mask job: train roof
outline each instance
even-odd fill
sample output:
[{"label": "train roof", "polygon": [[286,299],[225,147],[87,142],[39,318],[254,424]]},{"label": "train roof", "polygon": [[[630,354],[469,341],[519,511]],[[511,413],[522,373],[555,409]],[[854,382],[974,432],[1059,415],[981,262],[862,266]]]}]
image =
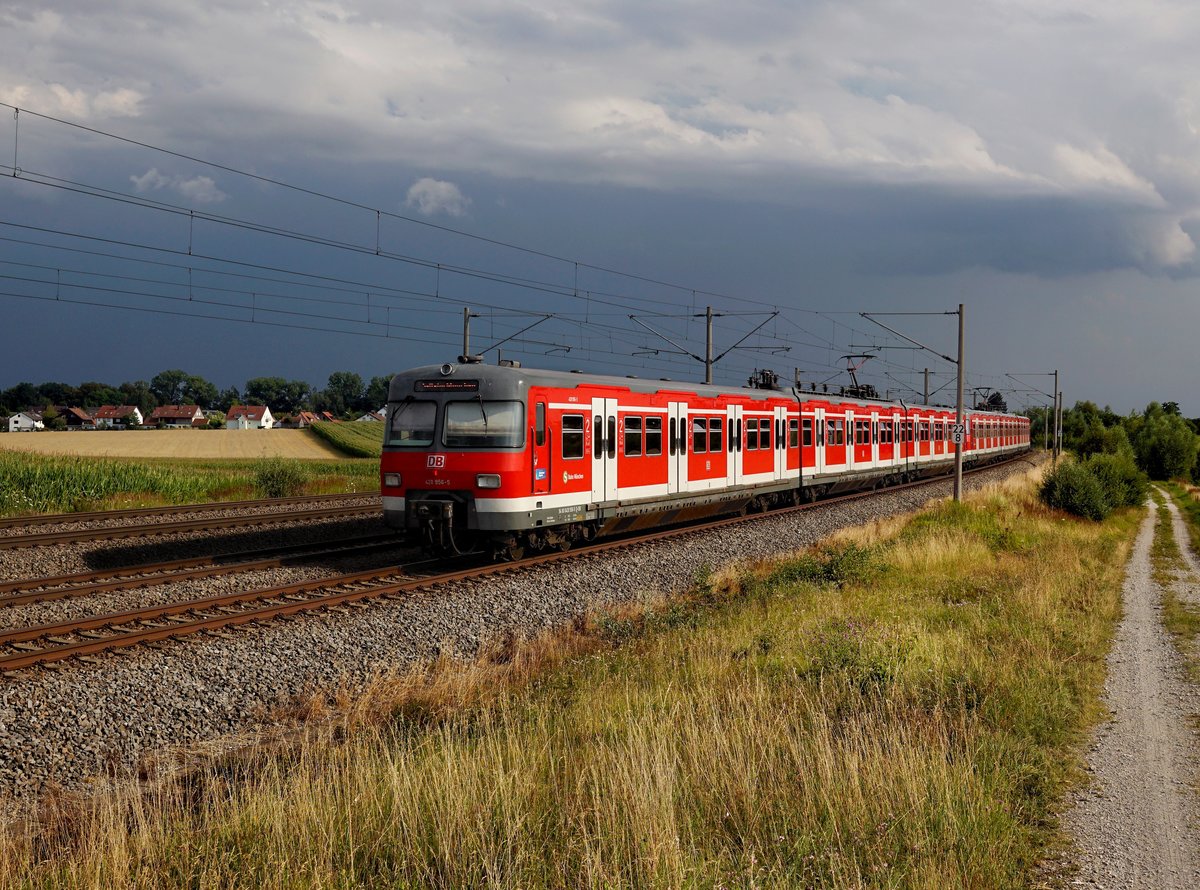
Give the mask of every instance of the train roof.
[{"label": "train roof", "polygon": [[[665,391],[681,391],[711,398],[733,395],[760,400],[775,398],[795,399],[792,387],[776,389],[721,386],[684,381],[603,375],[571,371],[567,372],[514,366],[456,362],[418,367],[404,371],[394,376],[389,387],[389,401],[399,401],[413,395],[417,381],[439,382],[443,388],[426,390],[431,393],[477,392],[491,398],[511,398],[531,386],[571,388],[587,385],[617,388],[632,392],[653,394]],[[841,404],[873,405],[925,410],[955,410],[947,407],[905,403],[897,399],[870,399],[837,394],[798,390],[799,395],[806,400],[835,402]],[[478,385],[468,390],[455,388],[456,381],[475,381]],[[1004,416],[1012,415],[979,409],[968,409],[971,413]]]}]

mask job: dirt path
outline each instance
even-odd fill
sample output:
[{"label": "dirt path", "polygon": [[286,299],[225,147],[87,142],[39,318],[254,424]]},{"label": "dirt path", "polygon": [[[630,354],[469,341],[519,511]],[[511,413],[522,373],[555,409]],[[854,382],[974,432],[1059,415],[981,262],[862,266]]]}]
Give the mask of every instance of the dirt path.
[{"label": "dirt path", "polygon": [[[1200,888],[1200,852],[1197,798],[1193,790],[1198,767],[1196,734],[1191,725],[1191,715],[1200,711],[1196,690],[1183,679],[1182,662],[1160,620],[1160,591],[1153,578],[1150,555],[1156,514],[1151,508],[1137,535],[1123,590],[1124,616],[1109,656],[1105,698],[1113,718],[1101,727],[1088,756],[1093,785],[1079,795],[1065,822],[1080,850],[1079,872],[1072,885],[1111,888]],[[1184,548],[1187,536],[1176,536]]]}]

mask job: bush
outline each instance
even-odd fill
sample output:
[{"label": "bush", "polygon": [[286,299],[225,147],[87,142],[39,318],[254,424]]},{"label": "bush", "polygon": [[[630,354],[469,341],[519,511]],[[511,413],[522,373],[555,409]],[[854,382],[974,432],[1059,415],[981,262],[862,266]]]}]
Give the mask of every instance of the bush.
[{"label": "bush", "polygon": [[306,473],[295,461],[273,460],[266,463],[254,472],[255,487],[262,497],[278,498],[295,496],[300,492],[306,480]]},{"label": "bush", "polygon": [[1112,508],[1105,496],[1104,488],[1099,479],[1084,466],[1076,463],[1064,462],[1045,476],[1039,494],[1042,501],[1049,506],[1092,520],[1103,520]]},{"label": "bush", "polygon": [[1112,508],[1142,505],[1147,497],[1149,484],[1146,475],[1137,468],[1131,456],[1122,454],[1095,454],[1082,463],[1084,468],[1100,482],[1106,501]]}]

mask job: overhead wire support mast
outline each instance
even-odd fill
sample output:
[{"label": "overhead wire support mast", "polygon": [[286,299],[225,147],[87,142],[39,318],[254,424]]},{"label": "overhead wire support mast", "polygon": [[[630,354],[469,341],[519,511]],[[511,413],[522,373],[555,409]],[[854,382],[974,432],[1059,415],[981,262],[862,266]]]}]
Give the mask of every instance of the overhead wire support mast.
[{"label": "overhead wire support mast", "polygon": [[[955,461],[955,473],[953,495],[955,502],[962,502],[962,476],[963,460],[962,445],[965,438],[964,411],[964,349],[965,343],[964,304],[958,304],[958,311],[926,312],[885,312],[877,313],[859,312],[860,316],[914,345],[926,350],[956,365],[957,370],[956,401],[956,419],[954,435]],[[873,317],[875,314],[904,316],[923,315],[958,315],[958,346],[957,359],[948,356],[892,328]]]},{"label": "overhead wire support mast", "polygon": [[[704,317],[706,321],[706,350],[703,358],[650,326],[633,314],[627,317],[687,355],[705,365],[705,384],[712,384],[712,369],[714,365],[743,343],[780,314],[778,310],[767,313],[768,317],[719,355],[713,357],[713,318],[722,317],[727,313],[714,313],[711,306],[707,306],[705,313],[696,313],[693,317]],[[741,314],[758,314],[756,313],[737,313]]]}]

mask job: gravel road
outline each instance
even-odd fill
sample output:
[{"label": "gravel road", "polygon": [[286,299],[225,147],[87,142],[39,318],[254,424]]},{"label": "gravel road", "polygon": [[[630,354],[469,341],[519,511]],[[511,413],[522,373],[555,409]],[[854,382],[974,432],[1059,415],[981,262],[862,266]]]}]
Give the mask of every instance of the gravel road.
[{"label": "gravel road", "polygon": [[[1108,888],[1150,888],[1190,890],[1200,886],[1200,844],[1197,837],[1197,800],[1194,790],[1197,773],[1197,735],[1190,718],[1200,710],[1196,688],[1184,679],[1183,663],[1161,621],[1161,592],[1152,576],[1151,552],[1156,514],[1152,508],[1140,527],[1128,567],[1123,591],[1124,615],[1108,660],[1105,701],[1113,716],[1100,729],[1087,756],[1092,785],[1078,796],[1065,821],[1079,848],[1078,874],[1072,885]],[[1184,550],[1189,545],[1177,526],[1176,537]]]}]

